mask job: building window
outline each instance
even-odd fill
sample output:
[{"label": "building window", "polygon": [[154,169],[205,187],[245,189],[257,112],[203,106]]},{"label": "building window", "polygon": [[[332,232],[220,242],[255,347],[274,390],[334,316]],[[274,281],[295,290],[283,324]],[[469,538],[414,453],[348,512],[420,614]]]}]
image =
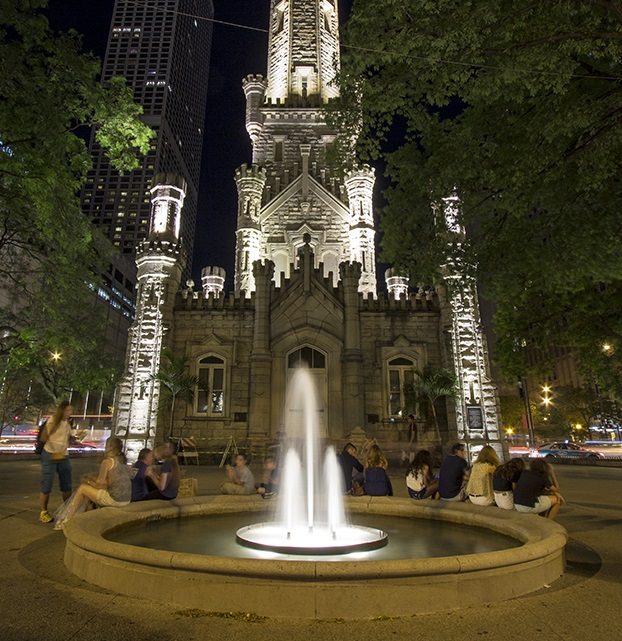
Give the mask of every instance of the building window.
[{"label": "building window", "polygon": [[196,393],[197,413],[209,416],[221,416],[224,414],[225,382],[225,361],[217,356],[211,355],[201,359],[198,364],[198,382]]},{"label": "building window", "polygon": [[275,14],[274,33],[277,34],[283,31],[284,27],[284,20],[286,4],[282,2],[282,5],[277,7]]},{"label": "building window", "polygon": [[413,360],[403,357],[398,357],[388,361],[388,384],[389,416],[403,416],[405,410],[408,404],[408,396],[413,387],[414,379],[414,372],[415,364]]},{"label": "building window", "polygon": [[305,346],[289,354],[288,359],[288,368],[292,369],[301,366],[305,366],[311,369],[326,369],[326,358],[323,353],[310,347]]},{"label": "building window", "polygon": [[275,162],[279,162],[283,160],[283,142],[281,141],[275,141],[274,146],[274,160]]}]

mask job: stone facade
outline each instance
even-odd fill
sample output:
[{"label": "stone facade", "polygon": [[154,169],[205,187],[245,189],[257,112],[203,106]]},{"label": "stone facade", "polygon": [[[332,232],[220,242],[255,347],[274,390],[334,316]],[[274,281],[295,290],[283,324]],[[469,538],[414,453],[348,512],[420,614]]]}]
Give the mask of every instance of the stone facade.
[{"label": "stone facade", "polygon": [[291,277],[282,279],[278,288],[272,280],[272,262],[256,262],[254,266],[255,290],[250,297],[179,294],[176,300],[173,348],[190,356],[191,374],[198,375],[202,359],[213,355],[226,363],[225,399],[222,414],[210,417],[200,411],[196,405],[178,409],[177,430],[187,436],[225,438],[232,434],[238,439],[274,437],[283,429],[283,412],[288,381],[293,369],[292,355],[305,348],[303,359],[316,358],[318,362],[311,363],[320,398],[320,429],[325,437],[340,441],[356,427],[362,427],[369,433],[394,434],[402,418],[390,412],[389,368],[391,362],[398,358],[410,360],[412,367],[420,368],[427,364],[441,366],[444,362],[440,347],[441,315],[439,300],[435,295],[394,298],[365,296],[358,291],[362,265],[355,262],[341,263],[338,285],[324,275],[324,265],[317,263],[310,244],[305,244],[301,249],[298,268],[291,267]]}]

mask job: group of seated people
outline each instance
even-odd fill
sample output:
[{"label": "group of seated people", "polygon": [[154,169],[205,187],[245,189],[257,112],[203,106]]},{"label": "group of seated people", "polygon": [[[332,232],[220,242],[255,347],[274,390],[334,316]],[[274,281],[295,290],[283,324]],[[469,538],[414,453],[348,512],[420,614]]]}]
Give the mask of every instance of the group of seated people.
[{"label": "group of seated people", "polygon": [[346,494],[378,496],[393,496],[393,489],[391,481],[387,473],[388,461],[377,444],[373,443],[367,451],[364,465],[356,458],[357,448],[353,443],[349,442],[345,446],[337,458],[342,470],[344,479],[344,490]]},{"label": "group of seated people", "polygon": [[[432,454],[427,450],[418,451],[410,465],[406,477],[406,488],[410,497],[416,500],[436,498],[446,501],[467,501],[480,506],[496,505],[500,508],[528,513],[544,514],[553,520],[564,502],[553,468],[543,459],[532,459],[527,470],[523,459],[513,459],[502,465],[493,447],[486,445],[481,449],[472,467],[468,467],[466,446],[458,442],[452,448],[451,454],[445,457],[436,473]],[[388,462],[376,443],[369,448],[364,464],[356,458],[357,448],[351,443],[347,443],[338,457],[343,472],[345,493],[354,495],[393,496],[393,490],[387,472]]]},{"label": "group of seated people", "polygon": [[[436,498],[446,501],[467,501],[480,506],[495,505],[503,509],[539,514],[554,519],[564,501],[553,468],[543,459],[532,460],[526,470],[523,459],[512,459],[502,465],[493,447],[486,445],[481,449],[473,466],[469,469],[465,444],[457,443],[441,463],[439,471],[435,474],[432,454],[425,449],[417,452],[406,475],[406,485],[409,496],[416,500]],[[97,475],[84,477],[80,486],[55,514],[55,527],[60,530],[71,517],[95,505],[121,507],[135,501],[176,499],[179,490],[180,472],[174,445],[166,442],[154,451],[144,448],[131,468],[127,466],[120,438],[110,437],[106,443],[104,457]],[[348,442],[337,458],[343,474],[345,494],[393,497],[393,488],[387,472],[388,462],[378,445],[374,443],[368,448],[364,465],[356,458],[357,448]],[[276,459],[270,455],[264,460],[262,483],[256,483],[245,453],[236,453],[233,466],[226,466],[226,478],[220,488],[221,493],[232,495],[258,494],[265,499],[278,493],[279,471]],[[159,469],[154,465],[154,461],[161,461]]]},{"label": "group of seated people", "polygon": [[[168,442],[153,451],[147,448],[140,451],[138,459],[134,465],[130,467],[123,452],[123,442],[117,437],[109,437],[106,442],[103,459],[97,474],[84,476],[78,489],[63,503],[54,515],[55,529],[61,530],[72,517],[93,507],[125,507],[131,502],[153,499],[171,500],[177,497],[179,485],[180,473],[174,445]],[[154,460],[162,461],[158,470],[154,465]]]},{"label": "group of seated people", "polygon": [[486,445],[481,449],[471,469],[468,465],[465,444],[457,443],[452,448],[452,453],[443,459],[437,478],[432,471],[432,456],[426,449],[417,453],[405,478],[409,495],[415,499],[434,497],[447,501],[469,501],[473,504],[483,506],[495,505],[499,508],[527,513],[544,514],[551,519],[555,518],[564,502],[554,470],[547,462],[541,459],[532,459],[527,470],[523,459],[512,459],[502,465],[493,447]]},{"label": "group of seated people", "polygon": [[220,487],[220,493],[228,495],[250,495],[255,493],[265,498],[269,498],[277,494],[279,481],[279,471],[276,459],[272,456],[265,457],[263,465],[263,475],[262,482],[256,484],[254,476],[248,465],[248,458],[246,454],[242,453],[237,453],[234,458],[234,465],[227,465],[225,469],[226,478]]}]

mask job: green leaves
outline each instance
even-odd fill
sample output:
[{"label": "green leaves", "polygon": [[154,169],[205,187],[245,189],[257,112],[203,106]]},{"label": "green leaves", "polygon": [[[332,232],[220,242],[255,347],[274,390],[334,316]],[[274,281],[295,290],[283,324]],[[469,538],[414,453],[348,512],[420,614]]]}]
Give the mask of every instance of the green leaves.
[{"label": "green leaves", "polygon": [[[384,158],[391,183],[381,219],[383,259],[409,270],[415,283],[441,277],[449,249],[433,218],[431,207],[457,188],[469,237],[465,260],[478,266],[478,280],[496,305],[501,360],[507,363],[514,357],[507,346],[528,335],[533,348],[549,349],[552,340],[578,354],[585,368],[614,383],[606,371],[619,372],[618,352],[602,368],[598,345],[609,331],[611,340],[621,338],[605,319],[608,313],[601,304],[581,305],[580,300],[593,300],[596,288],[617,288],[622,278],[622,245],[615,240],[622,233],[620,163],[622,147],[622,8],[618,3],[562,0],[534,3],[513,0],[481,0],[477,2],[385,0],[382,12],[372,0],[356,0],[345,34],[341,105],[334,105],[345,131],[353,131],[352,113],[362,128],[357,148],[360,158]],[[552,319],[561,314],[584,319],[552,330]],[[608,296],[614,315],[622,315],[622,303]],[[518,368],[527,366],[522,355]],[[596,327],[604,334],[598,341]]]},{"label": "green leaves", "polygon": [[[94,56],[81,53],[81,40],[77,33],[53,34],[40,10],[48,4],[42,0],[0,0],[0,218],[0,289],[4,296],[0,322],[18,329],[24,335],[17,358],[43,379],[52,397],[63,387],[81,388],[90,376],[93,385],[109,367],[90,366],[93,354],[101,355],[103,339],[102,307],[95,305],[95,296],[89,285],[99,283],[102,268],[109,260],[112,249],[80,210],[79,191],[92,162],[85,144],[76,132],[93,125],[99,143],[106,149],[113,167],[128,171],[137,165],[137,156],[146,151],[153,132],[140,121],[141,108],[134,103],[123,79],[114,78],[106,88],[99,83],[100,62]],[[56,349],[65,353],[61,368],[49,369],[49,354]]]}]

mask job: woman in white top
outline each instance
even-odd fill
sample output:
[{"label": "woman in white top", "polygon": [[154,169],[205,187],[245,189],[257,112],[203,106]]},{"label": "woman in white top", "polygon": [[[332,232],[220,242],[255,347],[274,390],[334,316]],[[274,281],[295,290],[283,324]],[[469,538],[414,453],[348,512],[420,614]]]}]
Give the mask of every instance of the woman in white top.
[{"label": "woman in white top", "polygon": [[406,483],[409,496],[414,499],[417,500],[433,497],[436,493],[438,489],[438,480],[434,479],[432,472],[432,454],[427,450],[419,450],[409,468],[406,478]]},{"label": "woman in white top", "polygon": [[103,507],[122,507],[128,505],[131,499],[131,469],[127,466],[125,457],[122,451],[122,441],[116,437],[109,437],[106,442],[104,459],[100,465],[98,476],[87,477],[72,497],[55,516],[55,529],[62,529],[65,523],[77,513],[84,511],[90,503]]},{"label": "woman in white top", "polygon": [[73,412],[71,404],[67,401],[62,401],[42,429],[40,439],[44,444],[41,454],[41,466],[42,472],[39,502],[40,506],[40,513],[39,520],[43,523],[49,523],[54,519],[48,511],[49,499],[53,484],[54,473],[58,475],[60,488],[64,502],[71,496],[72,488],[72,473],[71,464],[68,454],[68,449],[71,432],[71,426],[69,420]]},{"label": "woman in white top", "polygon": [[472,468],[467,485],[466,490],[470,502],[476,505],[485,506],[493,505],[495,503],[492,483],[492,477],[500,462],[495,450],[491,446],[487,445],[480,450],[477,459]]}]

